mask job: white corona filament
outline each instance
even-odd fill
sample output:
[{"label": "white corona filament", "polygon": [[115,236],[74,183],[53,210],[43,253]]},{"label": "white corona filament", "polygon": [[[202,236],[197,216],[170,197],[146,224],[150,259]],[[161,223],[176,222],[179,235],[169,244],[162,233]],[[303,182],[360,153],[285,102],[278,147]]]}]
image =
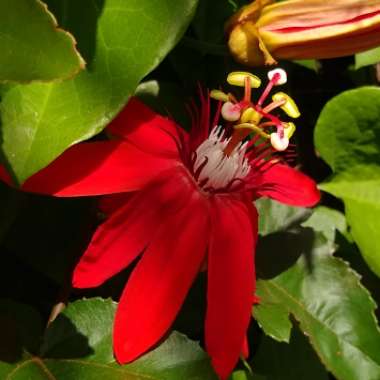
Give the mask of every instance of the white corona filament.
[{"label": "white corona filament", "polygon": [[216,190],[224,188],[230,184],[234,179],[242,179],[247,176],[250,170],[250,166],[245,155],[247,143],[238,145],[229,156],[225,155],[224,151],[230,139],[224,139],[224,132],[221,126],[214,127],[209,136],[196,150],[196,159],[194,165],[194,173],[202,166],[198,179],[198,183],[205,183],[202,185],[204,189],[210,187]]}]

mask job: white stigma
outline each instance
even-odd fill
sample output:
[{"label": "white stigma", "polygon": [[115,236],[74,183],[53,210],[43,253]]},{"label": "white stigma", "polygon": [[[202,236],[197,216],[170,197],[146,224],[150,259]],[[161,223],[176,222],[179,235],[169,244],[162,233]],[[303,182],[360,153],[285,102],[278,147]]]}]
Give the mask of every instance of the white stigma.
[{"label": "white stigma", "polygon": [[250,170],[250,165],[245,155],[247,144],[241,144],[234,149],[228,157],[224,151],[230,139],[225,139],[222,127],[216,126],[211,132],[209,137],[196,149],[196,159],[194,165],[194,170],[195,174],[200,168],[200,173],[198,179],[198,183],[202,183],[203,189],[212,188],[216,190],[224,188],[231,184],[234,179],[242,179],[247,176]]},{"label": "white stigma", "polygon": [[224,119],[228,121],[236,121],[240,118],[241,114],[240,109],[237,105],[235,105],[231,102],[228,101],[224,103],[221,109],[221,114]]},{"label": "white stigma", "polygon": [[268,79],[271,81],[275,74],[279,75],[279,79],[275,85],[282,85],[286,83],[287,81],[287,76],[286,71],[280,68],[276,68],[268,72]]},{"label": "white stigma", "polygon": [[277,132],[273,132],[275,133],[271,133],[270,138],[271,144],[273,148],[277,151],[285,151],[288,147],[289,143],[289,139],[285,136],[281,137],[279,133]]}]

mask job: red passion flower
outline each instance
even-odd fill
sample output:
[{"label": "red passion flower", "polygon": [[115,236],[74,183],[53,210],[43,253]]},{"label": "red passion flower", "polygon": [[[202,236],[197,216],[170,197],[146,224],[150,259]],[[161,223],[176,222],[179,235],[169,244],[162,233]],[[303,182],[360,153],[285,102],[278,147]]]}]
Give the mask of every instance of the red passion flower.
[{"label": "red passion flower", "polygon": [[[300,115],[295,104],[289,96],[281,92],[274,94],[270,103],[263,106],[273,86],[286,82],[286,74],[282,69],[276,69],[268,73],[269,81],[257,103],[251,100],[251,89],[260,86],[261,80],[250,73],[236,72],[229,74],[227,80],[231,85],[244,87],[244,98],[238,101],[234,95],[212,90],[210,96],[220,101],[215,120],[210,119],[210,98],[201,93],[201,109],[193,113],[193,126],[188,134],[174,122],[155,113],[134,97],[106,129],[114,138],[110,140],[82,143],[71,147],[50,165],[27,180],[23,186],[23,190],[65,197],[103,195],[101,205],[108,217],[97,229],[86,251],[75,268],[72,282],[75,288],[96,287],[126,267],[141,255],[126,285],[120,300],[115,318],[113,338],[115,356],[120,363],[131,362],[154,346],[169,329],[201,267],[207,262],[207,308],[205,324],[205,344],[215,369],[221,379],[228,378],[245,346],[245,337],[250,319],[255,290],[255,275],[254,256],[258,227],[258,214],[252,201],[263,195],[290,205],[313,206],[319,201],[320,195],[313,180],[286,164],[280,151],[287,149],[290,138],[295,128],[294,124],[284,122],[269,113],[278,106],[292,118]],[[217,125],[221,113],[223,125]]]}]

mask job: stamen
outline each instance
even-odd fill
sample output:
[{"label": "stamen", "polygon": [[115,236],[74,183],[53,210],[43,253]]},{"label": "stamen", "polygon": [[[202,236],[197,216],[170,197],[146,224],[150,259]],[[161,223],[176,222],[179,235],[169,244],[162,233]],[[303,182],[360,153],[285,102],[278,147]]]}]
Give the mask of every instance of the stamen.
[{"label": "stamen", "polygon": [[210,98],[221,101],[225,102],[229,101],[229,96],[223,92],[219,90],[214,90],[216,89],[212,90],[211,90],[210,94]]},{"label": "stamen", "polygon": [[288,95],[282,92],[275,93],[272,97],[273,102],[283,102],[283,106],[280,106],[287,115],[293,118],[298,118],[300,115],[299,109],[293,99]]},{"label": "stamen", "polygon": [[261,110],[266,113],[269,113],[275,109],[279,107],[282,107],[286,102],[286,100],[284,99],[280,99],[282,100],[274,101]]},{"label": "stamen", "polygon": [[[268,72],[269,82],[260,97],[258,103],[254,104],[251,98],[252,89],[260,86],[261,82],[259,78],[247,72],[233,72],[228,75],[227,82],[235,86],[244,87],[244,97],[238,101],[232,93],[227,94],[219,90],[213,90],[210,94],[212,98],[219,100],[218,109],[224,120],[228,121],[223,129],[217,126],[213,128],[209,136],[197,147],[192,164],[194,176],[199,185],[203,190],[212,192],[225,191],[238,182],[242,183],[250,171],[251,165],[256,172],[262,170],[280,161],[278,154],[288,148],[290,139],[295,130],[295,124],[282,122],[278,117],[271,114],[273,110],[280,107],[291,117],[295,118],[299,116],[299,112],[295,103],[287,94],[280,92],[272,96],[272,102],[262,108],[263,104],[274,86],[281,85],[287,82],[286,72],[280,68]],[[255,134],[249,141],[243,142],[251,133]],[[204,120],[203,115],[195,115],[197,119]],[[232,131],[231,137],[225,138],[225,130],[228,137]]]},{"label": "stamen", "polygon": [[261,79],[256,76],[248,72],[232,72],[228,74],[227,78],[227,82],[231,85],[242,87],[245,87],[247,82],[246,83],[247,77],[249,82],[248,82],[250,87],[254,88],[258,88],[261,84]]},{"label": "stamen", "polygon": [[251,132],[251,130],[246,128],[236,129],[236,125],[234,128],[235,128],[232,136],[230,140],[223,151],[223,153],[227,156],[231,155],[232,153],[235,149]]},{"label": "stamen", "polygon": [[260,127],[250,123],[244,123],[234,126],[235,130],[244,129],[248,130],[248,132],[245,137],[249,135],[252,131],[255,132],[261,136],[269,139],[271,137],[260,128]]},{"label": "stamen", "polygon": [[246,76],[244,79],[244,85],[245,91],[244,98],[244,102],[249,103],[251,100],[251,87],[250,78]]},{"label": "stamen", "polygon": [[276,73],[268,83],[262,94],[259,99],[256,105],[260,107],[268,96],[273,87],[277,82],[280,78],[278,74],[277,76]]}]

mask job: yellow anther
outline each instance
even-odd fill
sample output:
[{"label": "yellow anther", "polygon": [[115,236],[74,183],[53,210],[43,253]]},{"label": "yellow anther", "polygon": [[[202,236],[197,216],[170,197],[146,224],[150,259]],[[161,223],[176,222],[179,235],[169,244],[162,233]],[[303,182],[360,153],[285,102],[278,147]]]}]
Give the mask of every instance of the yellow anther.
[{"label": "yellow anther", "polygon": [[244,123],[250,122],[254,124],[258,124],[260,121],[262,117],[262,115],[257,112],[254,108],[250,107],[249,107],[242,113],[241,118],[241,122]]},{"label": "yellow anther", "polygon": [[296,127],[294,123],[293,122],[289,122],[287,123],[283,123],[284,129],[284,134],[286,138],[290,139],[293,135],[296,129]]},{"label": "yellow anther", "polygon": [[299,110],[296,104],[292,98],[286,94],[282,92],[278,92],[272,96],[272,100],[275,102],[279,102],[283,101],[285,102],[281,107],[287,115],[293,118],[297,118],[301,115],[300,114]]},{"label": "yellow anther", "polygon": [[249,83],[251,88],[256,88],[260,87],[261,83],[261,79],[256,76],[248,72],[231,72],[227,77],[227,82],[232,85],[242,87],[246,86],[245,85],[245,78],[249,78]]},{"label": "yellow anther", "polygon": [[237,125],[236,126],[235,124],[234,129],[240,130],[238,129],[247,129],[258,134],[267,139],[270,139],[270,135],[266,133],[260,128],[256,125],[252,123],[242,123]]},{"label": "yellow anther", "polygon": [[229,101],[229,96],[223,92],[219,90],[215,90],[215,89],[210,91],[210,97],[216,100],[222,101],[226,102]]}]

